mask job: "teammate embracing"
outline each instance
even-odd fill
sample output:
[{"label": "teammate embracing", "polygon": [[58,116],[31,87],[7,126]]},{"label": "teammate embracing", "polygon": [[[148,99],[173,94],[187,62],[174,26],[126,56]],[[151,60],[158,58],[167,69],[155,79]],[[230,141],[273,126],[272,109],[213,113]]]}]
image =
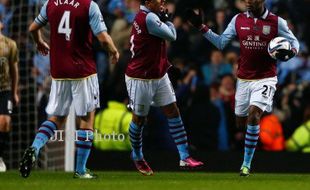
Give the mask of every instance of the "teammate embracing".
[{"label": "teammate embracing", "polygon": [[[97,37],[100,42],[104,44],[112,59],[112,63],[116,63],[119,58],[119,54],[111,38],[107,33],[107,29],[100,11],[98,5],[91,0],[77,0],[71,1],[49,0],[43,6],[35,21],[30,25],[29,29],[40,53],[46,55],[50,52],[52,82],[49,100],[46,111],[50,117],[46,121],[42,123],[31,146],[25,152],[19,168],[20,172],[23,177],[28,177],[40,150],[54,134],[54,131],[61,128],[65,123],[71,104],[73,104],[76,114],[80,120],[80,128],[77,132],[76,153],[76,169],[74,177],[88,179],[96,178],[97,177],[86,169],[86,165],[92,145],[93,135],[93,126],[95,109],[99,106],[99,90],[94,57],[94,52],[92,46],[92,40],[93,34]],[[51,31],[50,40],[50,47],[42,38],[40,29],[49,22]]]},{"label": "teammate embracing", "polygon": [[176,99],[174,91],[168,76],[167,71],[170,66],[167,59],[167,52],[165,40],[172,41],[176,40],[176,31],[174,25],[169,20],[169,16],[164,10],[165,0],[142,0],[140,10],[137,14],[133,23],[132,35],[130,40],[131,46],[132,56],[128,64],[126,71],[126,84],[130,100],[130,106],[133,111],[133,116],[129,131],[132,148],[132,158],[137,169],[144,175],[152,175],[153,171],[148,165],[144,158],[142,151],[142,133],[146,117],[149,111],[151,104],[155,106],[160,106],[168,119],[169,129],[179,152],[180,158],[180,168],[196,168],[202,166],[202,162],[197,161],[190,157],[188,149],[187,135],[176,103]]},{"label": "teammate embracing", "polygon": [[249,176],[251,164],[259,136],[260,127],[259,125],[260,119],[264,111],[271,111],[272,107],[273,97],[276,90],[277,79],[276,72],[276,61],[270,57],[267,50],[268,44],[274,37],[281,36],[289,40],[292,46],[292,50],[279,50],[276,56],[280,61],[286,61],[293,57],[297,54],[299,48],[299,44],[296,38],[289,29],[285,20],[273,14],[266,9],[264,5],[264,0],[245,0],[247,11],[236,15],[231,21],[223,34],[218,35],[211,31],[203,22],[201,12],[198,14],[192,10],[188,10],[186,16],[189,22],[203,33],[204,37],[206,38],[219,49],[223,49],[231,40],[237,37],[240,43],[240,55],[237,75],[238,79],[237,84],[237,89],[235,97],[235,111],[237,126],[242,128],[247,127],[245,139],[245,144],[244,159],[240,171],[240,176]]}]

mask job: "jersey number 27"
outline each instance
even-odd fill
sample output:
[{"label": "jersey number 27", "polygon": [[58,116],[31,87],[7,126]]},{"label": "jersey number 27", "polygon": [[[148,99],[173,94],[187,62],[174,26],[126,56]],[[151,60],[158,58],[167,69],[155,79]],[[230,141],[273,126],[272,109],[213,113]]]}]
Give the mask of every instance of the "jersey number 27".
[{"label": "jersey number 27", "polygon": [[72,29],[70,27],[70,13],[72,12],[68,11],[65,11],[60,21],[58,28],[58,33],[61,34],[65,34],[65,37],[67,41],[70,41],[70,37]]}]

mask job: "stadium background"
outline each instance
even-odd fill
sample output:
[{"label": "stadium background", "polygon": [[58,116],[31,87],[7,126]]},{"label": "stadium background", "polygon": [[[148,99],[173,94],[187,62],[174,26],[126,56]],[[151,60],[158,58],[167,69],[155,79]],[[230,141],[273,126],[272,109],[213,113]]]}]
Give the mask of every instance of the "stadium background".
[{"label": "stadium background", "polygon": [[[196,157],[207,161],[210,169],[224,171],[237,170],[241,162],[244,137],[241,129],[236,129],[234,122],[233,106],[234,102],[236,62],[238,58],[238,42],[233,42],[222,52],[216,51],[214,47],[197,32],[184,22],[182,16],[184,10],[189,7],[203,8],[205,15],[205,20],[216,33],[222,33],[233,15],[245,9],[243,2],[239,0],[216,0],[212,1],[192,0],[168,0],[168,10],[175,12],[174,23],[177,29],[178,37],[176,41],[169,44],[168,52],[170,61],[173,65],[169,72],[178,99],[178,103],[188,132],[192,151]],[[262,125],[261,139],[257,156],[254,160],[254,166],[263,171],[310,171],[309,164],[310,156],[302,154],[309,151],[310,143],[310,131],[304,130],[307,123],[310,119],[310,60],[308,48],[310,44],[310,23],[308,19],[310,14],[307,10],[310,4],[310,0],[266,0],[266,5],[268,9],[287,20],[291,29],[301,43],[300,54],[288,62],[278,64],[279,78],[278,90],[275,96],[273,113],[264,117]],[[21,104],[15,110],[12,122],[13,128],[10,138],[9,148],[5,160],[9,168],[16,168],[24,150],[32,141],[35,132],[40,123],[47,117],[44,111],[48,96],[50,79],[48,75],[49,59],[37,54],[27,30],[29,23],[35,18],[43,1],[37,0],[0,0],[0,13],[6,28],[3,33],[16,40],[20,51],[20,84]],[[139,7],[139,0],[97,0],[105,19],[109,31],[121,54],[120,62],[114,66],[108,65],[107,56],[95,41],[96,55],[101,95],[101,108],[98,112],[106,109],[109,101],[114,100],[126,104],[127,98],[124,81],[124,69],[131,54],[129,48],[130,27],[134,16]],[[156,164],[154,169],[176,169],[175,162],[177,157],[172,139],[170,139],[165,118],[157,108],[153,108],[150,113],[144,133],[144,149],[148,151],[145,156],[150,157],[150,162]],[[126,148],[114,148],[113,144],[103,144],[105,151],[95,148],[89,161],[91,168],[116,170],[133,169]],[[43,169],[60,170],[64,169],[64,142],[52,142],[43,150],[39,164]],[[286,143],[294,133],[299,128],[302,135],[297,138],[302,138],[305,144],[298,146]],[[163,155],[168,160],[164,163],[159,161]],[[299,153],[288,153],[289,149]],[[44,32],[48,37],[48,28]]]}]

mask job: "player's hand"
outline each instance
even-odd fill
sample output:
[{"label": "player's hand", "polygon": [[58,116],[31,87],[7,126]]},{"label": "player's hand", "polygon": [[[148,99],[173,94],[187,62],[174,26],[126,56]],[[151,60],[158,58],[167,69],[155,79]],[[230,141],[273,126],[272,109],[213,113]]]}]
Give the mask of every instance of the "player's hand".
[{"label": "player's hand", "polygon": [[296,55],[296,50],[294,49],[290,50],[282,49],[278,49],[276,55],[275,55],[278,60],[285,62],[287,61]]},{"label": "player's hand", "polygon": [[110,56],[111,64],[116,64],[119,60],[119,56],[120,56],[118,51],[115,52],[111,53],[110,52]]},{"label": "player's hand", "polygon": [[195,11],[191,9],[187,9],[185,13],[185,17],[188,22],[193,26],[199,29],[203,23],[203,20],[202,11],[199,9],[198,15]]},{"label": "player's hand", "polygon": [[48,55],[50,48],[48,44],[44,41],[41,41],[37,43],[37,49],[41,55],[42,54],[44,56]]},{"label": "player's hand", "polygon": [[20,100],[18,93],[17,92],[13,94],[13,99],[12,97],[13,101],[13,105],[16,106],[19,104]]},{"label": "player's hand", "polygon": [[165,23],[165,22],[173,20],[172,19],[172,14],[168,12],[168,9],[165,9],[161,10],[158,14],[158,15],[161,21]]}]

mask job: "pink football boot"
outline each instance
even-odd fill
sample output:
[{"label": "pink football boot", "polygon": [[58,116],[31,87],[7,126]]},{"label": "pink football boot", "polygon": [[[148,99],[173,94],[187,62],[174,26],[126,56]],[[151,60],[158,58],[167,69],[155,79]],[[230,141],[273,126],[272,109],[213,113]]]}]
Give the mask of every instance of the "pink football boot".
[{"label": "pink football boot", "polygon": [[180,164],[179,165],[181,169],[196,169],[201,168],[204,164],[205,163],[196,160],[191,157],[189,157],[184,160],[180,160]]}]

